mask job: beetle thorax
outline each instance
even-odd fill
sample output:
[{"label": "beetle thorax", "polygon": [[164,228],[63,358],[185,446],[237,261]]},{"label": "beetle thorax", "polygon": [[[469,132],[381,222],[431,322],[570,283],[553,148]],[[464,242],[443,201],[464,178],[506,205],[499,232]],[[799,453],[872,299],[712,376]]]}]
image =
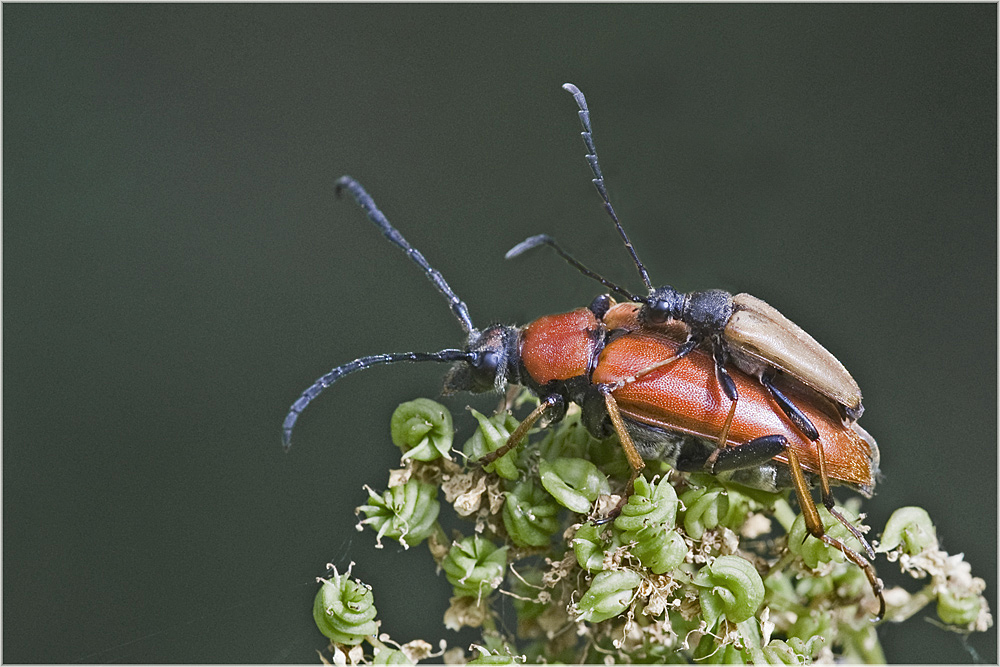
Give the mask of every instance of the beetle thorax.
[{"label": "beetle thorax", "polygon": [[682,319],[691,327],[694,332],[707,336],[716,336],[721,334],[733,313],[733,300],[731,294],[723,290],[708,290],[689,293],[684,304]]}]

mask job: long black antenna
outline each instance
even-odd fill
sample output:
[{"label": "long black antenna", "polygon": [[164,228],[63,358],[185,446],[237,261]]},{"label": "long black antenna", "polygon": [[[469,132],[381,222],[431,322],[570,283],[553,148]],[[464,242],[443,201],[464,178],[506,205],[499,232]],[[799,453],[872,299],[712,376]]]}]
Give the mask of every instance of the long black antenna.
[{"label": "long black antenna", "polygon": [[546,234],[540,234],[526,239],[509,250],[505,255],[505,259],[511,259],[533,248],[543,245],[549,245],[568,263],[585,275],[598,281],[610,290],[634,302],[644,302],[644,298],[638,297],[585,266],[564,250],[557,243],[553,238]]},{"label": "long black antenna", "polygon": [[593,141],[589,110],[584,95],[574,84],[566,83],[561,87],[572,94],[579,108],[578,116],[584,129],[581,135],[588,151],[586,157],[590,165],[595,177],[592,181],[604,201],[605,206],[639,271],[642,279],[648,291],[652,292],[653,288],[647,273],[619,220],[609,199]]},{"label": "long black antenna", "polygon": [[475,330],[470,317],[467,306],[453,291],[440,273],[431,267],[422,254],[408,243],[404,237],[391,225],[383,213],[378,209],[373,200],[359,183],[350,176],[345,175],[336,181],[336,195],[340,195],[343,189],[350,191],[369,219],[376,224],[386,237],[405,252],[414,262],[418,264],[440,293],[448,299],[451,310],[459,321],[467,336]]},{"label": "long black antenna", "polygon": [[413,362],[432,361],[442,362],[463,361],[472,362],[477,354],[456,349],[447,349],[434,353],[410,352],[372,355],[360,358],[335,368],[320,378],[306,390],[301,395],[292,405],[283,423],[282,445],[286,451],[290,448],[293,427],[302,411],[325,389],[344,376],[380,364],[388,364],[405,361]]}]

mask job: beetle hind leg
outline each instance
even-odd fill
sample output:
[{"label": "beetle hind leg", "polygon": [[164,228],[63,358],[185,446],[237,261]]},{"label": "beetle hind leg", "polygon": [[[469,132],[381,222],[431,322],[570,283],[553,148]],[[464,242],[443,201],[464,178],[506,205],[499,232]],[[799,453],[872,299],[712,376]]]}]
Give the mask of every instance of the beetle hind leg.
[{"label": "beetle hind leg", "polygon": [[817,430],[807,416],[773,384],[773,378],[765,374],[760,377],[761,384],[768,390],[772,397],[793,424],[797,428],[808,438],[816,443],[818,459],[821,494],[824,505],[830,512],[858,541],[864,548],[869,559],[875,559],[874,549],[858,528],[849,522],[840,512],[835,509],[835,500],[832,494],[826,469],[825,452]]},{"label": "beetle hind leg", "polygon": [[[874,620],[879,621],[884,617],[885,607],[882,585],[877,576],[873,566],[858,553],[845,545],[839,540],[827,534],[818,511],[810,493],[799,459],[793,448],[788,447],[786,453],[795,491],[808,533],[842,552],[844,556],[864,571],[874,594],[879,604],[879,612]],[[871,558],[874,558],[874,552],[859,530],[851,524],[836,510],[831,509],[831,514],[841,522],[865,547]],[[824,496],[824,505],[828,502]],[[832,494],[828,497],[832,500]]]}]

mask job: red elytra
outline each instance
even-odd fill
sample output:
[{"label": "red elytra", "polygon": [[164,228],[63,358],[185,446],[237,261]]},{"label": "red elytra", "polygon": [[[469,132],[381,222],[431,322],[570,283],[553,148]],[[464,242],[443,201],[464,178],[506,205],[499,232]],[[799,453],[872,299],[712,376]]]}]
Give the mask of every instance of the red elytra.
[{"label": "red elytra", "polygon": [[[713,357],[697,350],[662,368],[658,368],[615,390],[613,395],[623,415],[628,419],[712,440],[720,438],[731,404],[717,383]],[[800,394],[796,402],[817,428],[824,451],[827,475],[832,479],[850,484],[866,495],[871,495],[878,458],[877,448],[840,419],[833,404],[816,394],[811,397]],[[795,450],[803,467],[810,472],[819,473],[817,444],[804,436],[787,418],[760,383],[736,369],[729,369],[740,395],[725,445],[734,446],[766,435],[782,435]],[[673,356],[684,339],[681,331],[676,338],[638,329],[608,343],[602,351],[592,377],[594,384],[612,384],[634,376],[665,358]],[[639,310],[635,304],[619,304],[604,319],[613,326],[628,320],[629,311]],[[774,458],[787,464],[787,456],[779,455]]]},{"label": "red elytra", "polygon": [[[638,304],[626,303],[613,305],[600,321],[586,308],[539,318],[522,329],[521,361],[533,380],[541,385],[587,375],[591,384],[613,384],[641,375],[611,392],[624,419],[710,440],[717,440],[723,431],[731,403],[718,386],[712,357],[700,350],[641,376],[643,370],[675,354],[686,335],[684,327],[645,329],[637,322]],[[870,497],[878,464],[878,446],[840,419],[833,404],[819,395],[793,388],[789,390],[820,433],[819,443],[824,449],[827,476],[833,480],[850,485]],[[724,445],[736,446],[762,436],[783,435],[794,449],[805,471],[819,474],[817,444],[804,436],[782,413],[759,382],[736,369],[729,370],[741,395]],[[594,357],[605,332],[617,329],[629,332],[613,339]],[[774,458],[787,465],[788,457],[780,454]]]}]

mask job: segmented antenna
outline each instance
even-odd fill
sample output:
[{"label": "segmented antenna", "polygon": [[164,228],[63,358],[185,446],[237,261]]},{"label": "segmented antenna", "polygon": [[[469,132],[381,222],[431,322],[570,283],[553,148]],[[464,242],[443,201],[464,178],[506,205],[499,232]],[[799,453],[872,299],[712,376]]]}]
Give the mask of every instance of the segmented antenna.
[{"label": "segmented antenna", "polygon": [[605,278],[599,274],[591,270],[561,248],[553,238],[546,234],[540,234],[526,239],[509,250],[505,255],[505,259],[511,259],[533,248],[543,245],[549,245],[568,263],[585,275],[598,281],[608,289],[631,301],[638,302],[644,302],[644,298],[635,296],[623,288]]},{"label": "segmented antenna", "polygon": [[603,199],[605,206],[639,271],[642,279],[647,289],[652,292],[653,288],[646,271],[619,220],[609,199],[593,141],[589,110],[583,93],[574,84],[566,83],[561,87],[572,94],[579,108],[578,116],[584,129],[581,135],[588,151],[586,156],[595,177],[592,181]]},{"label": "segmented antenna", "polygon": [[453,291],[440,273],[431,267],[423,255],[409,244],[406,240],[389,222],[382,212],[378,209],[373,200],[359,183],[350,176],[345,175],[336,181],[336,193],[339,197],[343,188],[349,190],[371,221],[377,225],[385,237],[403,250],[420,267],[442,295],[446,298],[453,313],[459,321],[467,336],[475,330],[470,317],[467,306]]},{"label": "segmented antenna", "polygon": [[345,375],[368,368],[375,365],[388,364],[404,361],[414,362],[429,361],[447,362],[456,361],[466,361],[471,363],[475,358],[475,353],[454,349],[447,349],[434,353],[410,352],[372,355],[360,358],[335,368],[320,378],[312,385],[292,404],[283,424],[282,444],[286,451],[290,448],[292,431],[301,412],[325,389]]}]

